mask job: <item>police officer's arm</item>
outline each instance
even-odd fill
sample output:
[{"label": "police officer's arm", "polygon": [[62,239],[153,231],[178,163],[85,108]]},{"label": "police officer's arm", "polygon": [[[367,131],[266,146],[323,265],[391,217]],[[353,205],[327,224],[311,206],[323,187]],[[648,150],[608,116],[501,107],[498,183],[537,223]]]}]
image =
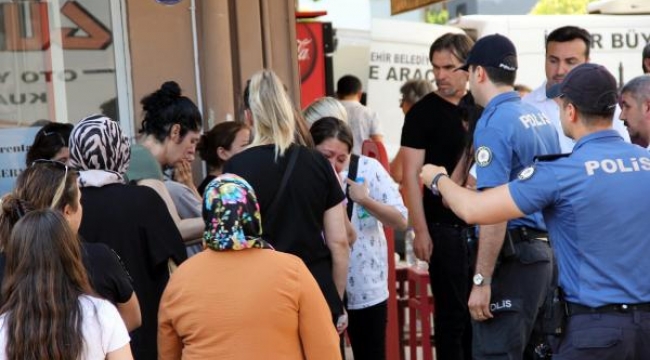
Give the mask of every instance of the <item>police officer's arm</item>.
[{"label": "police officer's arm", "polygon": [[[521,217],[525,215],[518,207],[513,199],[507,184],[481,192],[475,192],[457,185],[450,179],[443,175],[438,182],[438,189],[454,213],[469,224],[480,224],[484,225],[497,223]],[[431,182],[436,175],[442,173],[447,173],[444,167],[427,164],[422,168],[421,175],[423,184],[430,186]]]},{"label": "police officer's arm", "polygon": [[497,224],[487,225],[481,225],[479,230],[478,251],[475,268],[475,274],[480,274],[485,279],[485,283],[479,286],[475,284],[472,288],[468,302],[471,317],[478,321],[482,321],[493,317],[490,309],[491,291],[489,284],[492,278],[497,259],[503,245],[505,234],[507,230],[507,222],[501,222]]},{"label": "police officer's arm", "polygon": [[416,257],[425,261],[429,260],[433,250],[433,244],[428,229],[424,213],[422,198],[422,192],[418,175],[424,163],[425,155],[425,150],[402,146],[403,166],[403,174],[402,183],[405,194],[406,203],[408,210],[410,223],[413,228],[415,233],[414,250]]}]

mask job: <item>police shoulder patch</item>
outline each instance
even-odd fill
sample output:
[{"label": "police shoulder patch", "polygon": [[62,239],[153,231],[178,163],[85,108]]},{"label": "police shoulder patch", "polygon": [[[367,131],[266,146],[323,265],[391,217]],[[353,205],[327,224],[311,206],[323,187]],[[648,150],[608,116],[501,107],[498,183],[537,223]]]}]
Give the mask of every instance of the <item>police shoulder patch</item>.
[{"label": "police shoulder patch", "polygon": [[492,152],[489,148],[485,146],[481,146],[476,150],[475,155],[475,160],[477,165],[483,167],[484,167],[490,164],[492,160]]},{"label": "police shoulder patch", "polygon": [[534,166],[530,166],[525,168],[518,174],[517,178],[520,180],[526,180],[530,178],[535,172],[535,168]]}]

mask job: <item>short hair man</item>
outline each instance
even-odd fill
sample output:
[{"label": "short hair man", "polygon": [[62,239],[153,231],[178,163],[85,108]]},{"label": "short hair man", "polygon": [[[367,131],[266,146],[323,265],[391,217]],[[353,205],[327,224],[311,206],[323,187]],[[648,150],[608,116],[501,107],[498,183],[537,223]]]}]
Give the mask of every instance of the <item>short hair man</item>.
[{"label": "short hair man", "polygon": [[356,77],[352,75],[345,75],[338,80],[337,85],[337,97],[345,108],[348,116],[348,123],[352,131],[354,138],[352,153],[360,155],[363,141],[369,139],[381,142],[383,138],[380,128],[380,123],[377,113],[366,106],[362,105],[360,101],[363,93],[361,81]]},{"label": "short hair man", "polygon": [[[563,133],[559,117],[560,110],[555,102],[546,96],[547,89],[561,82],[571,69],[581,64],[589,62],[591,42],[591,36],[587,30],[574,26],[565,26],[553,30],[546,39],[545,71],[546,81],[521,100],[527,103],[532,104],[543,112],[555,126],[558,133],[562,152],[567,153],[571,152],[575,142]],[[622,122],[615,120],[612,127],[618,131],[628,143],[630,138]]]},{"label": "short hair man", "polygon": [[463,151],[465,132],[458,103],[467,95],[467,73],[453,71],[465,61],[473,43],[467,35],[447,33],[435,40],[431,46],[429,56],[433,69],[437,90],[423,97],[406,114],[402,132],[400,152],[403,160],[402,181],[411,224],[415,232],[414,251],[419,259],[430,262],[429,272],[436,310],[434,321],[437,359],[471,359],[471,328],[467,302],[469,294],[470,266],[467,242],[461,240],[461,230],[467,226],[444,206],[440,198],[422,190],[419,179],[419,173],[423,164],[432,162],[443,164],[451,173]]},{"label": "short hair man", "polygon": [[[476,267],[469,303],[469,309],[473,319],[473,359],[492,359],[496,358],[521,359],[525,352],[532,352],[533,344],[529,345],[538,311],[552,285],[553,265],[552,253],[547,239],[546,228],[540,213],[535,213],[504,222],[480,226]],[[523,103],[514,88],[517,68],[516,49],[511,41],[499,34],[482,37],[474,46],[464,65],[459,70],[469,71],[470,90],[477,104],[485,108],[477,124],[474,134],[474,142],[478,190],[483,191],[511,181],[538,156],[560,152],[557,132],[550,122],[538,109]]]},{"label": "short hair man", "polygon": [[486,192],[474,193],[457,186],[444,175],[445,168],[426,165],[422,172],[422,181],[437,188],[455,213],[470,223],[490,224],[543,210],[558,263],[560,285],[567,301],[568,319],[564,333],[553,346],[553,359],[650,359],[650,346],[647,330],[650,326],[650,263],[646,259],[650,249],[650,222],[646,221],[650,208],[650,157],[645,149],[627,143],[611,128],[616,100],[616,80],[604,67],[594,64],[584,64],[575,68],[552,93],[558,99],[562,124],[567,135],[577,140],[573,153],[565,157],[537,163],[523,170],[514,181]]},{"label": "short hair man", "polygon": [[650,42],[645,45],[645,46],[642,53],[642,65],[643,73],[646,74],[650,73]]},{"label": "short hair man", "polygon": [[637,77],[625,84],[621,91],[619,102],[621,110],[620,116],[627,128],[631,138],[636,139],[635,143],[649,148],[650,142],[650,75],[645,74]]}]

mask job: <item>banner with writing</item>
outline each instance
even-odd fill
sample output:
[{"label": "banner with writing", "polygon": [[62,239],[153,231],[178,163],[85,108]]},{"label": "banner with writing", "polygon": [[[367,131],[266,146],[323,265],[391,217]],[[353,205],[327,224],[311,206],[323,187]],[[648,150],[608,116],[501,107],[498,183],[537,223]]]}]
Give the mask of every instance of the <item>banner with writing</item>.
[{"label": "banner with writing", "polygon": [[0,145],[0,196],[1,196],[12,190],[17,177],[26,167],[25,160],[26,154],[33,142],[34,138],[40,127],[27,127],[23,128],[0,129],[0,137],[3,141]]}]

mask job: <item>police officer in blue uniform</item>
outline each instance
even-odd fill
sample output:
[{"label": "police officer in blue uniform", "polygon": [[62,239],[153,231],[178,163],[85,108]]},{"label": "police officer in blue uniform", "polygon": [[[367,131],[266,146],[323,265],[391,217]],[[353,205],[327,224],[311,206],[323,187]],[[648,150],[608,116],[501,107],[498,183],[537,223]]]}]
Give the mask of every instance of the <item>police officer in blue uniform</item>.
[{"label": "police officer in blue uniform", "polygon": [[559,270],[559,283],[565,295],[567,320],[564,334],[555,348],[553,359],[563,360],[572,359],[650,359],[650,262],[646,259],[650,251],[650,222],[647,218],[650,211],[650,156],[646,149],[625,142],[611,127],[617,96],[616,80],[604,67],[594,64],[583,64],[573,69],[562,82],[549,89],[549,96],[558,100],[562,126],[566,135],[577,141],[573,151],[569,156],[536,163],[520,172],[517,179],[503,186],[478,194],[454,185],[441,167],[426,165],[421,175],[424,182],[440,192],[455,213],[469,223],[488,224],[542,211],[549,231]]},{"label": "police officer in blue uniform", "polygon": [[[534,212],[507,222],[480,226],[476,267],[471,294],[468,304],[473,321],[473,355],[475,359],[522,359],[532,333],[538,312],[552,283],[553,264],[552,253],[547,240],[546,228],[540,213]],[[509,39],[498,34],[483,37],[474,45],[464,65],[459,70],[469,71],[470,90],[477,103],[485,108],[474,133],[474,143],[477,179],[477,189],[481,191],[504,184],[513,179],[527,166],[533,162],[535,156],[560,152],[557,132],[547,117],[537,109],[523,102],[513,88],[517,67],[516,49]]]}]

